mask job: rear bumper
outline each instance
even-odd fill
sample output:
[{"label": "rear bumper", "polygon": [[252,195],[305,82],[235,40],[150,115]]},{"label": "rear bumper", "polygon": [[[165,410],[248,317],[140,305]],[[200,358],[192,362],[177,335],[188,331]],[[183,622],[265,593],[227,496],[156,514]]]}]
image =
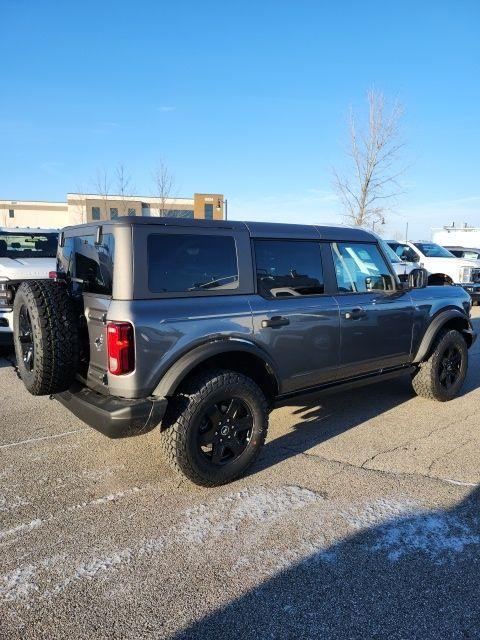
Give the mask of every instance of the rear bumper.
[{"label": "rear bumper", "polygon": [[149,399],[135,400],[129,400],[100,394],[80,384],[76,383],[70,390],[54,396],[61,404],[88,425],[99,431],[110,438],[121,438],[145,433],[154,428],[162,419],[165,413],[167,405],[167,399],[163,398],[156,400]]}]

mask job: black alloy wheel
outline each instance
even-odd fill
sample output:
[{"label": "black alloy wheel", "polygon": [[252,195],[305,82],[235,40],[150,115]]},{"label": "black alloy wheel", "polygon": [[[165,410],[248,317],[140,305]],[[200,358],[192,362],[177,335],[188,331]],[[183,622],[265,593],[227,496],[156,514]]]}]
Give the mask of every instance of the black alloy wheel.
[{"label": "black alloy wheel", "polygon": [[232,462],[244,452],[250,442],[253,426],[253,415],[245,402],[238,398],[227,398],[224,400],[214,403],[206,409],[198,433],[198,444],[200,452],[213,464],[222,465]]},{"label": "black alloy wheel", "polygon": [[440,384],[448,391],[456,382],[460,376],[462,363],[462,354],[458,346],[453,344],[454,345],[449,345],[442,357],[440,362],[439,379]]},{"label": "black alloy wheel", "polygon": [[19,339],[21,346],[22,359],[26,370],[30,372],[33,371],[35,352],[32,325],[30,315],[28,308],[23,304],[19,313]]}]

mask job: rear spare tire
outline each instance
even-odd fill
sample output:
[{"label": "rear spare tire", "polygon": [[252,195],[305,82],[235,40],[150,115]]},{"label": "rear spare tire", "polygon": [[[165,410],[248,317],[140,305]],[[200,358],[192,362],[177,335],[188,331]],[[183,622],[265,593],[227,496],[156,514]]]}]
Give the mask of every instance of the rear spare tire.
[{"label": "rear spare tire", "polygon": [[13,320],[14,328],[14,343],[18,372],[28,391],[34,395],[49,395],[67,390],[74,380],[78,362],[78,325],[73,303],[68,295],[64,285],[47,281],[25,281],[20,285],[15,296]]}]

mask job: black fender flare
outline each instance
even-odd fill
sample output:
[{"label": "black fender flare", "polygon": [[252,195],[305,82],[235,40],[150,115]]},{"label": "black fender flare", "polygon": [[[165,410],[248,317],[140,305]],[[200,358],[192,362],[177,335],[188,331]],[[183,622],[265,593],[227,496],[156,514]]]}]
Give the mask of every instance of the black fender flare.
[{"label": "black fender flare", "polygon": [[268,372],[274,377],[278,389],[280,389],[280,380],[275,363],[266,352],[254,343],[246,340],[232,338],[225,340],[217,340],[204,343],[192,349],[180,357],[166,369],[152,395],[155,397],[167,397],[172,395],[175,390],[189,372],[193,370],[195,367],[213,356],[229,352],[241,352],[250,354],[255,356],[265,364]]},{"label": "black fender flare", "polygon": [[425,332],[416,354],[413,360],[413,363],[418,364],[427,356],[438,332],[446,323],[453,319],[457,318],[461,320],[465,326],[462,332],[470,338],[469,346],[472,344],[476,336],[473,330],[469,319],[465,314],[458,310],[454,309],[450,309],[439,313],[433,319]]}]

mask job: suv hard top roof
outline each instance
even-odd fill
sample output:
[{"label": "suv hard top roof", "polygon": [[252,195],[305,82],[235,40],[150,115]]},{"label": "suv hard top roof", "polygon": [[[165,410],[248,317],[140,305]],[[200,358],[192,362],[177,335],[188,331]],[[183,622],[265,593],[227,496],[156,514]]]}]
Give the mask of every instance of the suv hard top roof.
[{"label": "suv hard top roof", "polygon": [[282,238],[290,236],[301,239],[318,239],[346,241],[372,241],[377,242],[377,238],[372,234],[364,229],[344,226],[309,225],[260,222],[251,222],[224,220],[201,220],[188,218],[160,217],[141,217],[126,216],[111,220],[85,223],[86,224],[67,227],[63,230],[71,232],[77,230],[84,232],[85,227],[136,226],[141,225],[177,227],[199,227],[216,229],[230,229],[236,231],[247,231],[251,237],[264,238]]}]

